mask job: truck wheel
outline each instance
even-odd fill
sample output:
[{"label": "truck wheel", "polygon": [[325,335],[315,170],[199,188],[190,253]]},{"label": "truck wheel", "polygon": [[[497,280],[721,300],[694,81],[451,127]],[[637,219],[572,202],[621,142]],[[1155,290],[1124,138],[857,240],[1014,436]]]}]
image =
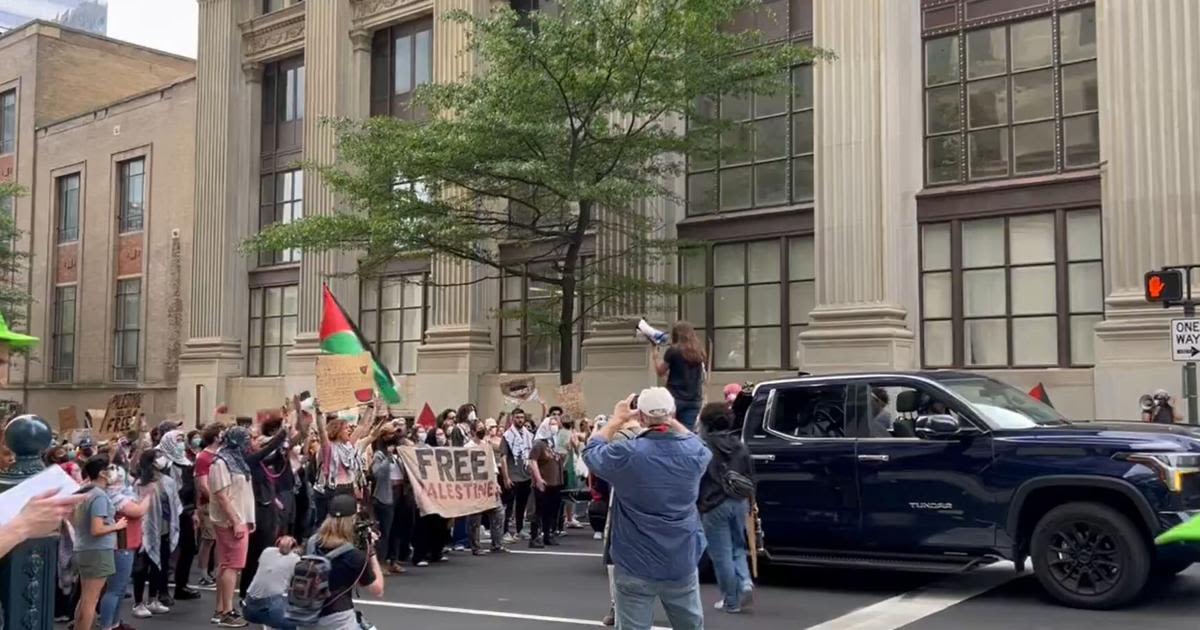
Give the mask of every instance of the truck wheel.
[{"label": "truck wheel", "polygon": [[1047,512],[1036,525],[1031,540],[1032,557],[1036,578],[1050,596],[1066,606],[1090,609],[1111,609],[1124,605],[1136,597],[1147,583],[1152,563],[1151,549],[1143,534],[1125,515],[1100,503],[1078,502],[1061,505]]}]

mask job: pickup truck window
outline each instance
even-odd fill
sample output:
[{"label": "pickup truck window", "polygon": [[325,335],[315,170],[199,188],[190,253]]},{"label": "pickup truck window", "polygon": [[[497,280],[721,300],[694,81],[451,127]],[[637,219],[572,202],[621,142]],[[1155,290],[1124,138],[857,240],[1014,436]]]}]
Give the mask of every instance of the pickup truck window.
[{"label": "pickup truck window", "polygon": [[847,387],[843,385],[824,385],[776,390],[773,407],[767,414],[767,427],[771,432],[788,437],[803,438],[841,438],[853,435],[847,429],[846,400]]},{"label": "pickup truck window", "polygon": [[988,425],[995,429],[1025,429],[1039,426],[1069,424],[1068,420],[1051,407],[1031,397],[1022,391],[1000,382],[986,377],[958,377],[939,379],[942,385],[967,400]]}]

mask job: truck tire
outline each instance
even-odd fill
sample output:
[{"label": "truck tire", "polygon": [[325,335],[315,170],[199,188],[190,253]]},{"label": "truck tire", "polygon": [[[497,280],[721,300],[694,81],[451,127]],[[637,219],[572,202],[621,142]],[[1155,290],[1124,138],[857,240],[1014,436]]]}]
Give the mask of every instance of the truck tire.
[{"label": "truck tire", "polygon": [[1153,558],[1150,543],[1130,519],[1107,505],[1090,502],[1074,502],[1055,507],[1040,518],[1032,534],[1031,545],[1034,572],[1040,584],[1051,597],[1067,606],[1089,609],[1113,609],[1128,603],[1140,594],[1149,579]]}]

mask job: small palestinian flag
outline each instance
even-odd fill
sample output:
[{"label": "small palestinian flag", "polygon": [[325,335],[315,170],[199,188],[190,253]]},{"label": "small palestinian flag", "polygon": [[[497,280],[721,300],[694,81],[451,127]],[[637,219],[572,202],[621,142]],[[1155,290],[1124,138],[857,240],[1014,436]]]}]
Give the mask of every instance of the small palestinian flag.
[{"label": "small palestinian flag", "polygon": [[372,360],[374,381],[381,397],[389,404],[399,404],[401,399],[396,389],[396,382],[390,371],[380,363],[364,337],[340,304],[327,285],[323,285],[323,312],[320,330],[320,345],[322,350],[330,354],[341,355],[352,355],[370,352]]},{"label": "small palestinian flag", "polygon": [[1051,407],[1054,407],[1043,384],[1039,382],[1029,393],[1031,397]]}]

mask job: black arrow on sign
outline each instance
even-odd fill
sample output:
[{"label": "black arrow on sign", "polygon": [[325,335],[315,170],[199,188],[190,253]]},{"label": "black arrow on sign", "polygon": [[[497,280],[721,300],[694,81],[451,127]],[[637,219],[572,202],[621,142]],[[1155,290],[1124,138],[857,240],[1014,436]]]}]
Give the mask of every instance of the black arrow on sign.
[{"label": "black arrow on sign", "polygon": [[1196,357],[1199,353],[1200,355],[1200,349],[1199,349],[1195,346],[1190,346],[1190,357]]}]

